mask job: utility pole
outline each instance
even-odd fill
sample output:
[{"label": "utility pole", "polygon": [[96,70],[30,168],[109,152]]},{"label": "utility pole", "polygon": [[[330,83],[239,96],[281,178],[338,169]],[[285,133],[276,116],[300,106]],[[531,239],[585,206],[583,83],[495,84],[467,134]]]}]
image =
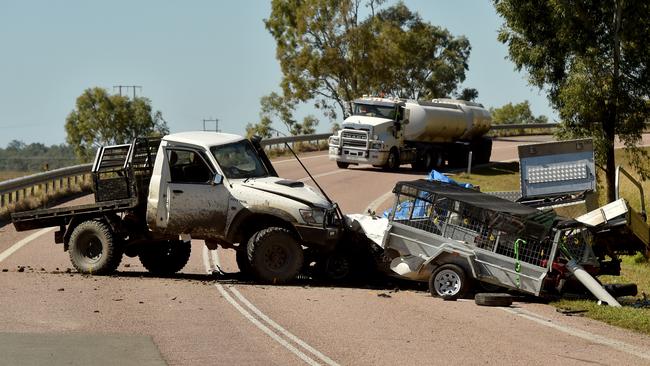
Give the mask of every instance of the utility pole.
[{"label": "utility pole", "polygon": [[215,124],[215,132],[221,132],[218,127],[219,125],[219,119],[215,118],[216,119],[203,119],[203,129],[204,131],[208,131],[206,128],[206,122],[214,122]]},{"label": "utility pole", "polygon": [[134,85],[117,85],[113,86],[113,90],[115,90],[117,87],[119,95],[122,96],[122,91],[123,87],[125,89],[127,94],[129,89],[133,89],[133,99],[137,98],[136,97],[136,89],[140,89],[140,91],[142,90],[142,86]]}]

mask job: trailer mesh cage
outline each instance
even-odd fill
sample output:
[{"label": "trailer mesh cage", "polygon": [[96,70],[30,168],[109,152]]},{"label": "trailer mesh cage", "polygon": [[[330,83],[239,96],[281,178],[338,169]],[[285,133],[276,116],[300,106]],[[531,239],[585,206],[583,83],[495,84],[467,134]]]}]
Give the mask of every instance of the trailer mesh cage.
[{"label": "trailer mesh cage", "polygon": [[461,241],[481,249],[517,259],[523,262],[542,267],[548,262],[553,243],[551,235],[547,235],[556,217],[552,210],[542,211],[452,184],[423,180],[408,182],[398,182],[393,192],[397,195],[396,204],[389,216],[390,220],[450,239]]}]

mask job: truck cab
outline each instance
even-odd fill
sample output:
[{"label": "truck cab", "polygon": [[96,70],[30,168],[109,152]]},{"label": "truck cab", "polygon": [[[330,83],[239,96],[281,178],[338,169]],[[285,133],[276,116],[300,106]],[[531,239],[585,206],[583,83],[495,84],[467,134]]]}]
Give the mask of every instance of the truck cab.
[{"label": "truck cab", "polygon": [[330,160],[335,160],[340,168],[346,168],[351,164],[365,163],[379,166],[394,165],[397,161],[389,161],[389,156],[392,149],[403,145],[403,130],[402,125],[409,122],[405,119],[405,102],[397,99],[377,98],[360,98],[351,103],[351,115],[344,120],[341,131],[329,139],[329,152]]}]

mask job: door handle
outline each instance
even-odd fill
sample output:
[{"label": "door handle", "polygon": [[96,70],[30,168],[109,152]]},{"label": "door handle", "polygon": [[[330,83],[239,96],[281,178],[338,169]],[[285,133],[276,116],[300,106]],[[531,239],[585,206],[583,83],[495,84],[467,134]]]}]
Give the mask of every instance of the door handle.
[{"label": "door handle", "polygon": [[179,194],[183,193],[183,190],[182,190],[175,189],[171,191],[174,193]]}]

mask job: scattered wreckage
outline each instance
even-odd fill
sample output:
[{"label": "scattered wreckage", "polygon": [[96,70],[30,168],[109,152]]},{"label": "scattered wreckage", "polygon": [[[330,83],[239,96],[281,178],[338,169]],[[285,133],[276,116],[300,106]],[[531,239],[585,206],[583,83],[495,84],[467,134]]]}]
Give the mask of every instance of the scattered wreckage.
[{"label": "scattered wreckage", "polygon": [[[431,294],[446,299],[457,299],[471,290],[501,288],[541,297],[558,296],[576,289],[576,282],[580,283],[598,299],[612,306],[621,306],[613,296],[593,276],[604,274],[620,275],[619,253],[648,252],[650,229],[644,219],[644,211],[640,214],[630,208],[623,198],[573,219],[565,219],[554,212],[552,206],[581,204],[586,191],[595,190],[595,175],[590,141],[579,140],[553,144],[553,150],[546,144],[528,149],[538,153],[531,162],[522,161],[522,189],[535,193],[518,197],[519,203],[499,197],[505,194],[487,194],[449,182],[422,180],[397,183],[394,189],[395,203],[386,216],[381,218],[367,215],[348,215],[353,227],[367,236],[384,254],[384,269],[393,276],[428,283]],[[481,296],[475,298],[485,304],[500,304],[499,299]],[[627,286],[628,295],[636,295],[636,286]],[[633,178],[619,168],[629,179]],[[545,155],[546,150],[555,153]]]}]

